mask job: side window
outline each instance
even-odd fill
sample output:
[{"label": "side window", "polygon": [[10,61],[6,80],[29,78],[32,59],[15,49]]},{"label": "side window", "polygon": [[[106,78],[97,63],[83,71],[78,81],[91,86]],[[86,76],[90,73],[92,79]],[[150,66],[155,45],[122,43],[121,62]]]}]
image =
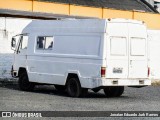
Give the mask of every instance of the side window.
[{"label": "side window", "polygon": [[45,41],[46,39],[45,45],[45,49],[52,49],[53,45],[53,37],[46,37]]},{"label": "side window", "polygon": [[126,56],[127,52],[127,39],[124,37],[111,37],[110,40],[110,54],[114,56]]},{"label": "side window", "polygon": [[37,47],[35,48],[40,49],[46,50],[51,49],[53,48],[53,44],[54,40],[53,42],[53,37],[47,36],[41,36],[37,38]]},{"label": "side window", "polygon": [[27,49],[28,41],[28,36],[21,36],[20,41],[20,43],[19,50],[26,49]]}]

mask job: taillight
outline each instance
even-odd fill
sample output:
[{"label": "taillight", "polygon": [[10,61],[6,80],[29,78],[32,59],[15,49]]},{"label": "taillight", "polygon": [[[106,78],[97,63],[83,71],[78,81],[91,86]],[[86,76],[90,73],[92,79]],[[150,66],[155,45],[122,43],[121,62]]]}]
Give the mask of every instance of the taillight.
[{"label": "taillight", "polygon": [[101,67],[101,77],[105,77],[106,69],[106,67]]},{"label": "taillight", "polygon": [[148,66],[148,78],[150,74],[150,68]]}]

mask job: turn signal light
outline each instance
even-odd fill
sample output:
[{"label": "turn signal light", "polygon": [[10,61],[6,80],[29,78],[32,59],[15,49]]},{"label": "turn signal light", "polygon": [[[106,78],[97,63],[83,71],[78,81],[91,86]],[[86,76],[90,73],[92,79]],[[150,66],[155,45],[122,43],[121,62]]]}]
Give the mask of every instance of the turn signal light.
[{"label": "turn signal light", "polygon": [[150,74],[150,67],[148,67],[148,78]]}]

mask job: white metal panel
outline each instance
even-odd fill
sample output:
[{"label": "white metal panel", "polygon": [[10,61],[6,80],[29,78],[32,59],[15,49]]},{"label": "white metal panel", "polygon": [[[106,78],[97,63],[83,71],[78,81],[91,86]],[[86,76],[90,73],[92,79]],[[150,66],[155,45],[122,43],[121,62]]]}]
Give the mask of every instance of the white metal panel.
[{"label": "white metal panel", "polygon": [[92,55],[97,56],[99,55],[100,41],[101,43],[100,39],[101,40],[100,36],[93,36],[95,35],[91,36],[88,35],[84,36],[75,36],[71,35],[73,36],[55,36],[54,39],[55,41],[54,42],[53,53],[66,54],[83,55],[89,56]]},{"label": "white metal panel", "polygon": [[131,78],[147,78],[148,76],[148,56],[147,52],[148,47],[146,27],[142,24],[128,24],[129,32],[130,44],[129,42],[130,46],[129,51],[130,51],[129,58],[129,73],[128,77]]},{"label": "white metal panel", "polygon": [[[27,65],[28,63],[29,76],[31,80],[31,81],[38,82],[43,82],[55,84],[59,84],[63,85],[65,84],[66,76],[69,71],[77,71],[78,74],[79,72],[80,77],[91,77],[95,76],[99,77],[100,75],[100,61],[101,63],[100,57],[99,60],[95,61],[95,57],[97,59],[99,56],[99,52],[101,47],[101,36],[95,36],[94,34],[90,35],[82,35],[80,32],[79,35],[68,35],[64,36],[64,35],[60,36],[58,35],[54,36],[53,34],[54,40],[54,44],[53,49],[47,50],[42,50],[36,49],[36,38],[32,43],[35,43],[35,45],[33,46],[35,50],[35,54],[32,56],[28,56]],[[33,79],[33,76],[36,76],[35,79]],[[46,82],[44,80],[47,78]],[[82,85],[84,86],[83,82]],[[90,59],[87,58],[90,57]]]},{"label": "white metal panel", "polygon": [[127,78],[128,76],[128,30],[127,23],[120,23],[112,22],[107,24],[107,49],[106,47],[107,55],[107,64],[106,77],[109,78]]},{"label": "white metal panel", "polygon": [[48,32],[52,31],[54,33],[103,33],[105,32],[106,20],[102,19],[81,19],[77,20],[35,20],[30,23],[23,31],[23,33],[30,33],[30,31],[38,32],[41,33],[43,27],[43,31],[47,31]]},{"label": "white metal panel", "polygon": [[[141,23],[123,22],[122,23],[110,22],[110,24],[107,24],[107,31],[109,38],[108,36],[107,56],[107,66],[106,77],[109,78],[147,78],[148,67],[147,56],[147,36],[146,29],[145,25]],[[118,39],[111,40],[113,39],[113,36]],[[109,42],[110,40],[111,42],[111,43]],[[126,39],[126,43],[125,41]]]}]

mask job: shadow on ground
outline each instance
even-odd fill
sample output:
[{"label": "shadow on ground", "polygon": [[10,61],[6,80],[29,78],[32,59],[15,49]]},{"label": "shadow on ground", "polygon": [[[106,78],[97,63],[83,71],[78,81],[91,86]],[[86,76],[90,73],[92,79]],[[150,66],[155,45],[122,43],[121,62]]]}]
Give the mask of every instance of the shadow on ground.
[{"label": "shadow on ground", "polygon": [[[67,92],[65,91],[59,91],[55,89],[54,85],[36,85],[35,89],[33,91],[29,91],[32,93],[47,94],[59,96],[68,97]],[[14,90],[21,91],[19,88],[17,81],[0,81],[0,87],[3,88],[10,89]],[[89,90],[87,96],[86,94],[85,98],[106,98],[106,97],[102,90],[100,92],[96,93],[95,93],[91,90]],[[129,98],[126,96],[120,96],[122,97],[117,97],[120,98]]]}]

